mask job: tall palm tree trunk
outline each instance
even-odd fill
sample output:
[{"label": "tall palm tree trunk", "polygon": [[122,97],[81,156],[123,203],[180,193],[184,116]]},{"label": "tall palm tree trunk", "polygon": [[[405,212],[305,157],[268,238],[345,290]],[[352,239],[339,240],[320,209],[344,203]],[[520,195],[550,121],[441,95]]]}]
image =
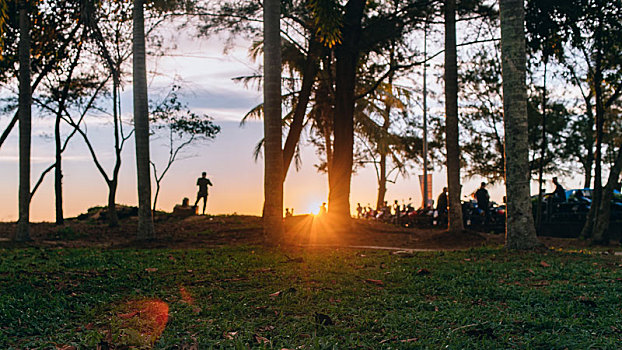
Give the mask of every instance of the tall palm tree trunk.
[{"label": "tall palm tree trunk", "polygon": [[265,0],[263,12],[264,20],[264,122],[265,155],[264,180],[264,201],[263,226],[265,243],[273,245],[277,244],[283,238],[283,178],[284,174],[283,167],[281,112],[281,49],[280,26],[280,0]]},{"label": "tall palm tree trunk", "polygon": [[336,49],[336,97],[333,124],[334,135],[331,174],[329,178],[329,214],[338,219],[337,223],[348,224],[350,217],[350,191],[353,161],[354,129],[354,107],[355,103],[354,94],[359,54],[358,42],[361,34],[361,23],[365,1],[361,0],[350,0],[345,7],[342,35],[343,39],[341,44]]},{"label": "tall palm tree trunk", "polygon": [[539,245],[536,234],[530,200],[530,173],[528,155],[527,95],[526,86],[526,60],[524,18],[524,5],[522,0],[500,0],[501,37],[502,57],[503,95],[505,138],[505,176],[507,199],[506,247],[510,249],[531,249]]},{"label": "tall palm tree trunk", "polygon": [[446,140],[447,162],[448,201],[449,207],[448,218],[449,222],[448,226],[448,230],[454,232],[459,232],[464,230],[462,215],[462,208],[460,200],[461,193],[460,172],[459,126],[458,117],[458,88],[457,65],[456,30],[455,26],[456,0],[447,0],[445,3],[445,92],[446,100],[445,104],[446,114]]},{"label": "tall palm tree trunk", "polygon": [[155,238],[155,236],[151,206],[150,162],[149,135],[148,94],[147,87],[145,41],[144,26],[144,0],[134,0],[133,23],[133,95],[137,172],[138,197],[139,215],[138,221],[137,240],[146,240]]},{"label": "tall palm tree trunk", "polygon": [[15,241],[26,241],[30,239],[29,213],[31,196],[30,191],[31,125],[31,107],[32,101],[30,79],[31,79],[30,62],[30,28],[28,8],[28,2],[24,0],[19,1],[19,23],[20,29],[19,52],[19,164],[19,214],[17,230],[15,237]]}]

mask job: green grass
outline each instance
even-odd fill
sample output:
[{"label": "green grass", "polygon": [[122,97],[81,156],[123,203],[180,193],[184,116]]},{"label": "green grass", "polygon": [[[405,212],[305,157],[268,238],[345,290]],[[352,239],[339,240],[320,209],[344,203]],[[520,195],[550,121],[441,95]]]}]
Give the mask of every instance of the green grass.
[{"label": "green grass", "polygon": [[[380,349],[413,348],[458,349],[540,348],[551,349],[622,349],[622,262],[617,257],[572,253],[524,254],[482,249],[462,252],[421,253],[408,256],[393,255],[385,251],[328,250],[287,253],[290,258],[302,257],[303,262],[291,262],[284,254],[259,247],[228,247],[205,250],[3,249],[0,253],[0,348],[54,348],[61,345],[74,345],[80,348],[95,348],[98,343],[124,348],[128,346],[166,348],[257,348],[351,349],[355,348]],[[168,306],[168,322],[160,338],[150,333],[154,323],[135,308],[146,300],[156,300]],[[318,325],[314,313],[329,315],[335,325]],[[271,341],[262,345],[262,337]]]}]

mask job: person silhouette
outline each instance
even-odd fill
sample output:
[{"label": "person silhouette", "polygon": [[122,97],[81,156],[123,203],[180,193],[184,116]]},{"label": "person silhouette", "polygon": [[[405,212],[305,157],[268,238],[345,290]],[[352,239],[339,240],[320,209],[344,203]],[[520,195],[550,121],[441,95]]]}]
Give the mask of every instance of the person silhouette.
[{"label": "person silhouette", "polygon": [[557,177],[553,177],[552,181],[555,186],[555,189],[553,193],[553,197],[555,201],[564,202],[567,200],[565,190],[562,185],[558,182],[558,178]]},{"label": "person silhouette", "polygon": [[320,209],[318,215],[318,216],[322,216],[326,215],[327,211],[326,203],[324,201],[320,207]]},{"label": "person silhouette", "polygon": [[444,187],[442,192],[438,197],[437,202],[437,206],[436,208],[439,214],[439,215],[443,215],[447,214],[448,210],[448,199],[447,197],[448,191],[447,187]]},{"label": "person silhouette", "polygon": [[482,182],[480,187],[475,193],[475,200],[476,198],[478,208],[483,211],[484,219],[484,224],[487,224],[489,220],[489,205],[490,197],[488,192],[486,188],[486,183]]},{"label": "person silhouette", "polygon": [[205,214],[207,198],[208,196],[208,186],[213,186],[213,185],[210,180],[206,178],[206,172],[202,172],[201,178],[200,176],[197,181],[197,185],[199,188],[194,206],[195,208],[199,202],[202,197],[203,201],[203,208],[202,212],[203,216]]}]

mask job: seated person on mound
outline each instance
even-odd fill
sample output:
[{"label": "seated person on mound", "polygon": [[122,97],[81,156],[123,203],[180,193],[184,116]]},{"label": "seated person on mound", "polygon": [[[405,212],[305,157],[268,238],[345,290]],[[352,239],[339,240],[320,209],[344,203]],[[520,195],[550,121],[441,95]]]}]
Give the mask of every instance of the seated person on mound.
[{"label": "seated person on mound", "polygon": [[175,205],[173,212],[175,215],[182,216],[187,216],[196,215],[197,213],[197,208],[195,207],[191,207],[189,204],[189,199],[187,198],[183,198],[182,203],[181,205]]}]

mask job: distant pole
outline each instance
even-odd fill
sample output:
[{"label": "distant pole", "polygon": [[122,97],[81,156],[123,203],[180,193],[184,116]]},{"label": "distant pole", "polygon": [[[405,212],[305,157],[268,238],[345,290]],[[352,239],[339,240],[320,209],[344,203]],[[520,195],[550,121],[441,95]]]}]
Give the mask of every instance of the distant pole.
[{"label": "distant pole", "polygon": [[426,20],[424,32],[424,48],[423,81],[423,192],[423,203],[422,207],[426,208],[429,200],[428,195],[428,176],[427,172],[428,168],[428,155],[427,132],[427,64],[426,59],[427,61],[427,18]]}]

